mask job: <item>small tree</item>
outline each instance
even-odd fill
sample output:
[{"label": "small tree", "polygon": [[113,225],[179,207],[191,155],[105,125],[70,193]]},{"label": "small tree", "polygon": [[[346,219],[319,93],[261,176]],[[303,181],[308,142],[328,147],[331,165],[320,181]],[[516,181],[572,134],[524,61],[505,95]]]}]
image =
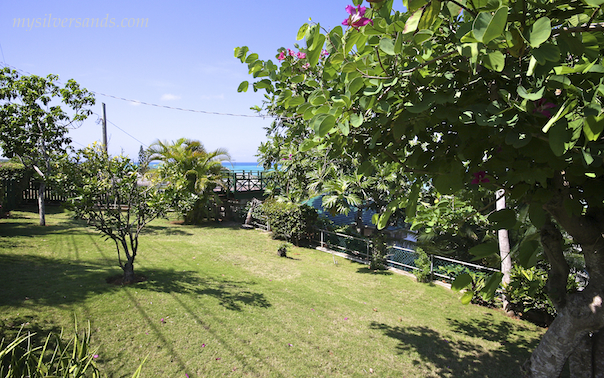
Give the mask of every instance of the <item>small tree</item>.
[{"label": "small tree", "polygon": [[[69,80],[63,88],[57,85],[58,75],[49,75],[45,78],[34,75],[28,76],[22,76],[16,71],[7,67],[0,70],[0,147],[6,157],[17,157],[27,168],[35,170],[41,182],[39,189],[38,198],[40,225],[45,225],[44,191],[46,182],[51,174],[51,162],[55,156],[64,154],[71,141],[67,135],[69,125],[85,120],[91,112],[87,107],[94,104],[95,100],[86,89],[80,89],[79,85],[73,80]],[[56,102],[66,104],[72,111],[71,115],[67,114]]]},{"label": "small tree", "polygon": [[123,283],[131,283],[135,282],[134,265],[139,245],[139,236],[143,228],[150,222],[159,217],[164,217],[169,209],[179,199],[169,190],[163,190],[155,186],[141,186],[139,171],[146,169],[146,162],[139,162],[138,166],[127,157],[122,156],[110,157],[96,144],[78,152],[77,156],[64,168],[61,181],[71,194],[69,202],[79,216],[109,239],[115,241],[119,264],[123,271]]}]

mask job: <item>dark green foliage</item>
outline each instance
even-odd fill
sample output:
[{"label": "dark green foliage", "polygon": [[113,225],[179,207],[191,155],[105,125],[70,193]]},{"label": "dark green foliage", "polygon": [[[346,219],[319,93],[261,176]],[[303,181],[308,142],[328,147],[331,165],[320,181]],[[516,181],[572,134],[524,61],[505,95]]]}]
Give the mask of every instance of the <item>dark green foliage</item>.
[{"label": "dark green foliage", "polygon": [[283,257],[287,257],[287,252],[289,247],[289,243],[282,243],[279,247],[277,251],[278,256]]},{"label": "dark green foliage", "polygon": [[22,193],[27,187],[32,174],[31,170],[26,168],[23,164],[11,161],[7,161],[5,162],[0,162],[0,217],[9,211],[15,209],[22,201]]},{"label": "dark green foliage", "polygon": [[260,209],[260,214],[265,217],[270,226],[274,239],[283,239],[288,240],[297,245],[304,244],[309,244],[311,240],[315,224],[318,218],[317,210],[307,205],[300,205],[289,202],[282,202],[270,199],[264,202]]},{"label": "dark green foliage", "polygon": [[[529,269],[526,269],[516,265],[511,272],[511,282],[504,289],[509,301],[509,308],[522,318],[533,322],[539,325],[548,326],[556,315],[557,313],[556,309],[547,295],[546,288],[546,284],[548,277],[546,269],[541,264]],[[571,274],[567,284],[567,290],[571,292],[577,290],[577,284]]]},{"label": "dark green foliage", "polygon": [[386,263],[385,259],[387,248],[386,242],[386,238],[384,234],[378,232],[372,235],[371,240],[372,241],[371,248],[371,252],[372,254],[370,264],[370,269],[375,270],[381,270],[386,268]]}]

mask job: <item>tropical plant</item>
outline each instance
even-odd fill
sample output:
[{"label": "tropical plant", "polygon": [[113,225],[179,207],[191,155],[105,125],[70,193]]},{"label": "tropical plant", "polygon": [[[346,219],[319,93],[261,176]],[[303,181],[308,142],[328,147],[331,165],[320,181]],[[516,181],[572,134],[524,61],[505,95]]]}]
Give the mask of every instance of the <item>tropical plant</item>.
[{"label": "tropical plant", "polygon": [[[343,25],[326,31],[317,24],[305,24],[300,28],[297,39],[306,39],[300,54],[277,54],[278,65],[249,52],[248,47],[235,48],[235,56],[246,63],[255,80],[252,88],[267,92],[266,110],[283,124],[302,131],[298,152],[327,148],[335,154],[355,154],[379,164],[395,164],[406,174],[412,190],[393,192],[392,199],[377,221],[382,228],[397,209],[405,209],[408,218],[415,216],[420,190],[429,184],[442,195],[452,195],[463,189],[476,190],[480,187],[504,191],[507,198],[528,204],[531,223],[538,229],[544,258],[550,263],[548,294],[559,313],[524,368],[528,376],[557,377],[568,359],[572,376],[592,376],[604,372],[604,365],[575,363],[579,361],[604,361],[597,350],[604,350],[604,330],[604,257],[599,246],[604,244],[604,161],[603,65],[602,61],[604,20],[601,0],[501,1],[403,1],[404,10],[393,9],[393,0],[371,0],[369,8],[361,6],[362,0],[353,0]],[[568,234],[584,256],[591,281],[581,293],[568,292],[566,285],[570,269],[564,257],[561,228]],[[488,216],[494,231],[517,225],[517,214],[509,208]],[[480,258],[500,253],[496,241],[472,248],[471,252]],[[539,251],[530,243],[524,243],[518,257],[529,262]],[[493,274],[481,294],[493,295],[503,275]],[[238,90],[247,90],[251,83],[243,82]]]},{"label": "tropical plant", "polygon": [[155,169],[150,171],[150,177],[157,183],[162,183],[167,186],[182,185],[181,179],[185,178],[184,189],[194,200],[193,206],[179,209],[186,223],[195,224],[210,216],[206,207],[212,199],[215,203],[219,201],[213,190],[218,186],[224,186],[222,161],[230,160],[230,156],[225,149],[219,149],[212,151],[207,151],[201,142],[185,138],[181,138],[173,142],[157,141],[150,146],[146,152],[150,161],[157,160],[163,162]]}]

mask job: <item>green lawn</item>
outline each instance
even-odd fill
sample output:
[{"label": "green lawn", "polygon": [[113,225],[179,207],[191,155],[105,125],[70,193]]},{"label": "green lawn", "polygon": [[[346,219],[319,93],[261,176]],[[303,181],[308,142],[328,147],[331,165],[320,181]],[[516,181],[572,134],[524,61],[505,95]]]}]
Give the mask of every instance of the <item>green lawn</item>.
[{"label": "green lawn", "polygon": [[120,273],[113,242],[105,241],[93,230],[51,207],[46,227],[37,226],[36,211],[14,211],[10,219],[0,220],[0,325],[3,335],[13,334],[23,323],[27,329],[44,333],[62,329],[72,333],[74,315],[81,322],[89,320],[92,325],[92,344],[99,348],[98,366],[107,377],[129,377],[147,355],[142,377],[215,377],[219,376],[284,377],[352,377],[372,375],[382,377],[517,377],[520,365],[529,355],[544,331],[531,324],[506,318],[500,311],[459,303],[459,294],[438,286],[416,283],[412,278],[388,272],[372,273],[365,266],[336,257],[338,264],[334,265],[331,255],[310,249],[292,248],[287,259],[278,257],[276,251],[281,242],[272,240],[267,233],[230,226],[209,225],[200,227],[176,225],[163,220],[154,222],[141,237],[135,272],[147,277],[147,281],[126,287],[107,284],[105,278]]}]

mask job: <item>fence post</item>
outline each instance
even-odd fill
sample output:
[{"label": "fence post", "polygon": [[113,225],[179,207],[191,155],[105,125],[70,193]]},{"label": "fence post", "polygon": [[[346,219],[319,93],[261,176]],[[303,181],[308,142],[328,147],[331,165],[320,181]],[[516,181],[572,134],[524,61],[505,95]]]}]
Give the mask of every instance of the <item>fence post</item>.
[{"label": "fence post", "polygon": [[324,246],[324,234],[323,230],[320,230],[320,244],[323,249]]},{"label": "fence post", "polygon": [[371,256],[370,251],[370,243],[369,241],[365,241],[367,249],[367,259],[371,261],[373,259],[369,256]]},{"label": "fence post", "polygon": [[434,268],[434,255],[431,254],[430,257],[430,281],[434,281],[434,274],[433,276]]}]

